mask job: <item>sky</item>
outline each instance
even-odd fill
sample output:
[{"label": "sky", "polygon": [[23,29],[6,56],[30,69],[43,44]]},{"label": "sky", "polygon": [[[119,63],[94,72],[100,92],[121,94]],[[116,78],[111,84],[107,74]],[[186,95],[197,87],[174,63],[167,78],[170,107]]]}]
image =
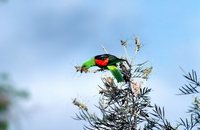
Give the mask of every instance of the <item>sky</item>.
[{"label": "sky", "polygon": [[148,65],[153,65],[153,71],[147,83],[148,87],[153,89],[151,94],[152,102],[165,107],[167,117],[174,123],[178,120],[180,116],[186,116],[185,113],[194,95],[190,96],[177,96],[178,88],[185,83],[182,72],[179,67],[180,65],[186,72],[193,69],[199,72],[200,40],[200,9],[199,7],[200,1],[196,0],[187,1],[185,0],[172,0],[164,1],[154,0],[150,1],[142,0],[103,0],[99,1],[85,0],[9,0],[0,2],[0,72],[4,72],[8,73],[18,88],[26,90],[30,92],[30,99],[22,103],[23,107],[20,114],[16,117],[20,120],[18,124],[14,119],[12,130],[14,130],[20,127],[20,130],[42,130],[46,129],[51,130],[81,130],[84,123],[73,120],[72,118],[78,110],[72,103],[72,99],[76,97],[80,99],[91,106],[93,111],[93,105],[98,99],[98,85],[102,85],[100,79],[103,73],[93,74],[80,74],[75,72],[74,66],[83,64],[82,62],[95,55],[104,53],[100,45],[105,46],[109,53],[119,56],[124,56],[123,48],[119,45],[121,39],[130,41],[129,50],[131,56],[134,52],[132,39],[137,35],[139,36],[143,45],[142,50],[137,54],[136,63],[140,63],[149,60]]}]

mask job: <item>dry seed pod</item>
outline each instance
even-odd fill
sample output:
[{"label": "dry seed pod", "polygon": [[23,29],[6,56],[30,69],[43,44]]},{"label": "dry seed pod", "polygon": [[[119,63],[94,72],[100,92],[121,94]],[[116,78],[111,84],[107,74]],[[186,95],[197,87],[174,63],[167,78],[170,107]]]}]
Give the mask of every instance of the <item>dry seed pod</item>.
[{"label": "dry seed pod", "polygon": [[141,83],[134,81],[131,85],[132,92],[133,92],[136,97],[139,93],[140,94]]},{"label": "dry seed pod", "polygon": [[194,102],[200,109],[200,100],[196,97],[195,97]]},{"label": "dry seed pod", "polygon": [[84,111],[88,111],[88,110],[87,106],[79,101],[75,98],[73,101],[73,104],[81,109],[86,110]]},{"label": "dry seed pod", "polygon": [[135,46],[136,44],[135,52],[138,52],[139,51],[141,47],[141,43],[138,36],[136,36],[135,39]]},{"label": "dry seed pod", "polygon": [[143,71],[143,77],[141,78],[145,79],[148,79],[149,74],[152,72],[153,67],[152,66],[148,68],[145,68]]}]

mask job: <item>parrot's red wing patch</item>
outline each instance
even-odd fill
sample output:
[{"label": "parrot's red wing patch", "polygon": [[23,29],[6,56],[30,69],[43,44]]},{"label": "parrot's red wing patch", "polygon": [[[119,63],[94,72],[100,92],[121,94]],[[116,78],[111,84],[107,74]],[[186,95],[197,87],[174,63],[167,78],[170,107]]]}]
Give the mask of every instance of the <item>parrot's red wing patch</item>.
[{"label": "parrot's red wing patch", "polygon": [[108,65],[109,59],[107,58],[103,60],[99,59],[95,59],[96,65],[101,66],[99,67],[104,67]]}]

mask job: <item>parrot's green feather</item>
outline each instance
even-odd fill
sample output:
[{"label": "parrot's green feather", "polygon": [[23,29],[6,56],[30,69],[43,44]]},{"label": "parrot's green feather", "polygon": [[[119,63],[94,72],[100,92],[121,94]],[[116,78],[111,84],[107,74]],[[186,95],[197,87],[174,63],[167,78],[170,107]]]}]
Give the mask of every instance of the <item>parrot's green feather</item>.
[{"label": "parrot's green feather", "polygon": [[116,78],[117,82],[123,82],[124,80],[124,79],[121,73],[116,66],[112,65],[111,66],[107,66],[107,68],[111,71],[112,75]]},{"label": "parrot's green feather", "polygon": [[95,64],[95,60],[96,59],[92,58],[88,60],[82,64],[82,67],[86,68],[87,69],[88,69],[93,66],[95,66],[96,62]]}]

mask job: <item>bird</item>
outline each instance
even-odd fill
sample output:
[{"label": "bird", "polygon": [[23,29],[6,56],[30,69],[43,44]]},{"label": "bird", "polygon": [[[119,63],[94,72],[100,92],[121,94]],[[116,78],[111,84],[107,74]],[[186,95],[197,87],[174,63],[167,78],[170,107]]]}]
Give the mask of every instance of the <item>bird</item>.
[{"label": "bird", "polygon": [[121,72],[120,71],[117,66],[117,62],[118,63],[125,61],[125,59],[122,59],[110,54],[100,54],[102,55],[97,55],[84,62],[81,67],[81,74],[84,70],[86,73],[88,69],[94,66],[100,67],[99,68],[102,70],[109,70],[117,81],[118,82],[123,82],[124,80],[124,79]]}]

